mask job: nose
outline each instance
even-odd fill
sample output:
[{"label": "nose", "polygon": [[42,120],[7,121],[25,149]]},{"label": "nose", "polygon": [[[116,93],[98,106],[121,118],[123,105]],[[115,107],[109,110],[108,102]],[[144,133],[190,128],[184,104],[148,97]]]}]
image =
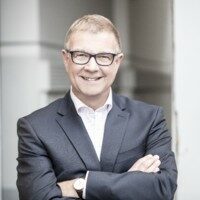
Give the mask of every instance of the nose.
[{"label": "nose", "polygon": [[89,61],[85,66],[84,69],[88,71],[94,72],[99,70],[99,67],[97,63],[96,62],[95,58],[93,57],[91,57]]}]

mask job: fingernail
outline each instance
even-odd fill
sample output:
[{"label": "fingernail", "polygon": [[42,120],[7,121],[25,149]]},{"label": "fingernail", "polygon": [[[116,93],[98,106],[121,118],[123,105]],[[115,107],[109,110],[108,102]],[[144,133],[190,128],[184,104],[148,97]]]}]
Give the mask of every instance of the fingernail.
[{"label": "fingernail", "polygon": [[161,170],[158,168],[156,168],[156,171],[159,172]]},{"label": "fingernail", "polygon": [[161,163],[161,161],[160,160],[156,160],[156,164],[160,165]]},{"label": "fingernail", "polygon": [[158,155],[154,155],[155,160],[156,159],[159,159],[159,156]]}]

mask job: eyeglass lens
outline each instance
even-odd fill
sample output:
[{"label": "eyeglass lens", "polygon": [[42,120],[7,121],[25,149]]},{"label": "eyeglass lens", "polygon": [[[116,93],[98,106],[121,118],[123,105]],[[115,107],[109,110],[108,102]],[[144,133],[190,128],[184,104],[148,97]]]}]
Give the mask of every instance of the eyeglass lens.
[{"label": "eyeglass lens", "polygon": [[93,55],[85,52],[76,51],[70,52],[71,53],[72,59],[74,63],[82,65],[85,64],[87,64],[91,58],[92,57],[94,57],[96,61],[97,64],[99,65],[106,66],[111,65],[114,59],[114,56],[117,54],[107,53],[101,53]]}]

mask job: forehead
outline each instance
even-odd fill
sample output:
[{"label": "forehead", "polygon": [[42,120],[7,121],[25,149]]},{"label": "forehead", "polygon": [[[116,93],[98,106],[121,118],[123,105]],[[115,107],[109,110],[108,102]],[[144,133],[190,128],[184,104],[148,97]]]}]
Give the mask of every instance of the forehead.
[{"label": "forehead", "polygon": [[105,31],[96,33],[84,31],[80,31],[72,34],[69,40],[69,44],[68,47],[73,50],[83,50],[91,53],[106,52],[113,52],[117,51],[118,47],[118,45],[115,37],[113,33]]}]

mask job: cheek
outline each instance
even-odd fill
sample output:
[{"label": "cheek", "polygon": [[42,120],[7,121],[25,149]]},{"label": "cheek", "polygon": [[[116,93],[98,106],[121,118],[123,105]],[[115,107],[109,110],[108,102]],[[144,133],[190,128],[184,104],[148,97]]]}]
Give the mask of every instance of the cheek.
[{"label": "cheek", "polygon": [[107,80],[109,84],[112,84],[114,82],[117,72],[117,70],[113,70],[112,72],[108,73],[107,74]]},{"label": "cheek", "polygon": [[69,68],[66,68],[67,75],[69,80],[70,80],[71,83],[74,83],[75,79],[73,70],[72,69],[68,67]]},{"label": "cheek", "polygon": [[115,77],[118,71],[118,68],[119,67],[115,66],[112,72],[112,76],[111,74],[112,78],[116,78]]},{"label": "cheek", "polygon": [[69,64],[66,68],[66,70],[68,74],[68,77],[69,75],[71,79],[72,78],[78,75],[78,70],[75,65],[74,67],[73,64]]}]

